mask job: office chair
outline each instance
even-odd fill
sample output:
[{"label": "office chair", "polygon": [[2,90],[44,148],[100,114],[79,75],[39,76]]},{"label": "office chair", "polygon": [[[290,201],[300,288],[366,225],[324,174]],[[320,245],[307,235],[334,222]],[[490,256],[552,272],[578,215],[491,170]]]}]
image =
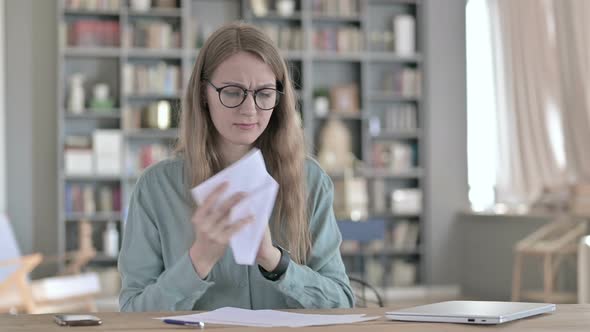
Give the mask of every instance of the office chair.
[{"label": "office chair", "polygon": [[360,308],[379,307],[383,307],[384,305],[382,298],[378,291],[371,285],[367,282],[359,278],[349,276],[350,284],[354,294],[355,298],[355,306]]}]

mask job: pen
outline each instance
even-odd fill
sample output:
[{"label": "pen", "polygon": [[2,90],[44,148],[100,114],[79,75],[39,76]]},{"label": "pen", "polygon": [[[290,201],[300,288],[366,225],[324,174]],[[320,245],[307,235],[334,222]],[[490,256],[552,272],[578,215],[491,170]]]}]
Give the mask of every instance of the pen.
[{"label": "pen", "polygon": [[197,327],[202,329],[205,327],[205,323],[201,321],[195,322],[186,321],[171,319],[164,319],[163,322],[169,324],[179,325]]}]

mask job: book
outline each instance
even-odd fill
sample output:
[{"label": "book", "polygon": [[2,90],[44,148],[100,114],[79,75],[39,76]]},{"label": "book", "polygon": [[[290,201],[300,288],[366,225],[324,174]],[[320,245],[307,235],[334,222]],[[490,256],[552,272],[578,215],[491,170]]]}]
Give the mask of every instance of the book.
[{"label": "book", "polygon": [[330,104],[333,106],[331,111],[341,113],[359,113],[359,89],[357,83],[349,83],[351,84],[334,85],[330,90]]},{"label": "book", "polygon": [[421,189],[415,188],[400,188],[392,191],[391,196],[391,207],[393,213],[402,214],[417,214],[421,213],[422,209],[422,193]]},{"label": "book", "polygon": [[93,132],[93,147],[94,153],[95,173],[99,175],[121,175],[122,136],[120,130],[104,129],[98,129]]}]

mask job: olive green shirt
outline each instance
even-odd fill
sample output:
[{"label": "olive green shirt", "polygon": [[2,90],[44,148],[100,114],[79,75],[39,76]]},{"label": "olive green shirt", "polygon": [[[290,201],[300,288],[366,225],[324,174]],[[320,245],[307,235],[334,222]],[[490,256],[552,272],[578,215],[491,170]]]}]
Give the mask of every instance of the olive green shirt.
[{"label": "olive green shirt", "polygon": [[330,179],[315,161],[307,160],[305,165],[307,184],[307,203],[310,218],[309,223],[312,240],[312,249],[306,265],[299,265],[292,261],[284,275],[277,281],[266,280],[261,274],[257,265],[247,266],[236,264],[229,248],[204,280],[197,275],[188,254],[189,250],[195,239],[191,218],[193,209],[185,182],[184,160],[177,158],[161,162],[147,169],[139,179],[131,198],[118,266],[123,281],[119,299],[121,311],[161,311],[208,310],[228,306],[252,309],[319,308],[352,307],[354,300],[339,250],[342,238],[333,213],[333,185]]}]

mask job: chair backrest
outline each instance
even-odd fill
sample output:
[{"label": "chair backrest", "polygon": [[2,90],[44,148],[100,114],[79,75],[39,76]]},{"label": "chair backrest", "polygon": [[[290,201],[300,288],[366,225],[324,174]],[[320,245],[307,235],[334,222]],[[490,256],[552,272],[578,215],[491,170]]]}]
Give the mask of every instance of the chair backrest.
[{"label": "chair backrest", "polygon": [[355,306],[360,308],[379,307],[385,307],[381,296],[377,290],[371,285],[367,282],[359,278],[349,276],[350,284],[354,294],[355,298]]},{"label": "chair backrest", "polygon": [[[21,253],[18,246],[13,230],[8,219],[6,215],[0,213],[0,264],[3,262],[21,257]],[[12,266],[0,266],[0,283],[4,280],[17,269],[17,265]]]}]

